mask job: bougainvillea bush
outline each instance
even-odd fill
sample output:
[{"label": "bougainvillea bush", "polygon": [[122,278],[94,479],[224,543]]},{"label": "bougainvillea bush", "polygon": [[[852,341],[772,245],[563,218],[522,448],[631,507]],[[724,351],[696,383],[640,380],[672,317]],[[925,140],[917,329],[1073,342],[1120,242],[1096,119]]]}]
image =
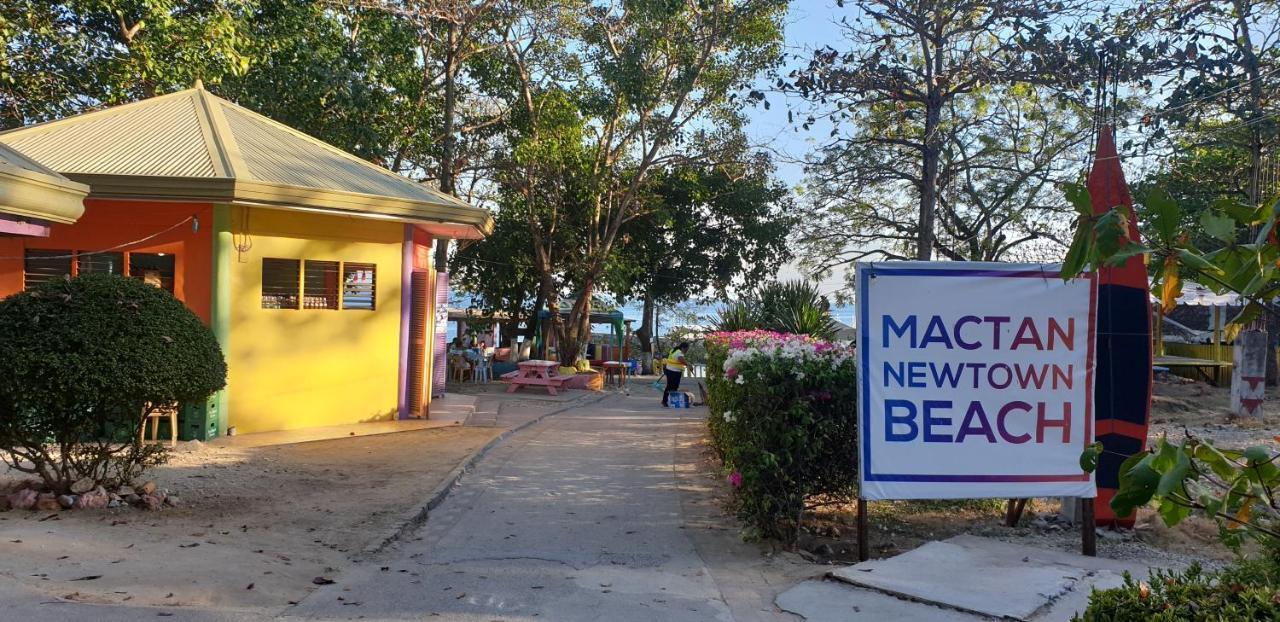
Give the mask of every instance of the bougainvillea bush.
[{"label": "bougainvillea bush", "polygon": [[713,446],[722,460],[735,491],[735,510],[753,536],[793,540],[807,499],[820,496],[850,500],[856,493],[857,478],[856,423],[856,373],[852,349],[806,336],[768,331],[715,332],[707,336],[710,416],[708,422]]}]

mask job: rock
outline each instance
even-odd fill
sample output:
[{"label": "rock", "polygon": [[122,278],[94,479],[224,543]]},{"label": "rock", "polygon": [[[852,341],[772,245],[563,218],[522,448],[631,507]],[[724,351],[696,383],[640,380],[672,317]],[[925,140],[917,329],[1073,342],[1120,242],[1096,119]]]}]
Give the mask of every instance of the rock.
[{"label": "rock", "polygon": [[110,500],[106,491],[99,489],[80,495],[76,502],[75,507],[78,509],[101,509],[106,508]]},{"label": "rock", "polygon": [[168,495],[164,497],[164,503],[172,507],[177,507],[181,505],[181,498],[175,495]]},{"label": "rock", "polygon": [[10,505],[14,509],[26,510],[34,508],[38,499],[38,492],[29,488],[24,488],[9,495],[7,499]]},{"label": "rock", "polygon": [[109,495],[109,499],[114,502],[119,502],[122,498],[119,494],[115,493],[110,493]]},{"label": "rock", "polygon": [[11,504],[7,495],[3,495],[5,496],[0,496],[0,512],[7,511],[11,509]]},{"label": "rock", "polygon": [[158,487],[154,481],[148,481],[141,486],[138,490],[141,494],[146,495],[154,493]]},{"label": "rock", "polygon": [[52,493],[42,493],[38,495],[35,505],[35,509],[39,511],[57,511],[61,509],[61,505],[59,503],[56,495]]},{"label": "rock", "polygon": [[61,495],[57,497],[58,502],[63,509],[70,509],[75,506],[77,499],[77,495]]},{"label": "rock", "polygon": [[148,493],[141,496],[142,504],[149,510],[158,510],[162,508],[164,501],[163,497],[160,496],[153,493]]},{"label": "rock", "polygon": [[815,555],[823,557],[829,557],[834,555],[834,550],[828,543],[822,543],[809,550]]},{"label": "rock", "polygon": [[70,489],[73,494],[82,494],[88,492],[94,488],[96,484],[94,480],[89,477],[85,477],[78,480],[72,484]]},{"label": "rock", "polygon": [[132,505],[136,505],[140,503],[141,499],[140,495],[134,494],[130,494],[128,495],[124,495],[122,498],[125,503]]},{"label": "rock", "polygon": [[109,501],[107,507],[113,509],[121,507],[122,503],[120,499],[116,498]]},{"label": "rock", "polygon": [[137,494],[132,486],[122,486],[117,490],[117,494],[122,498],[126,497]]}]

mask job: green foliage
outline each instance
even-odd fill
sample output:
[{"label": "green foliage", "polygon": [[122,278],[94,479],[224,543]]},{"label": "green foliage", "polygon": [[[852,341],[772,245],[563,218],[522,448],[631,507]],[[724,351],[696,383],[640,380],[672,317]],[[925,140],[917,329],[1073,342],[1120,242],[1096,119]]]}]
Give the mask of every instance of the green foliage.
[{"label": "green foliage", "polygon": [[61,2],[20,1],[0,3],[0,44],[7,54],[0,56],[0,127],[13,127],[63,116],[97,104],[113,105],[190,87],[197,78],[213,85],[226,77],[245,74],[252,62],[252,42],[246,31],[254,3],[250,0],[72,0]]},{"label": "green foliage", "polygon": [[[1130,456],[1120,467],[1120,488],[1109,504],[1118,516],[1127,516],[1150,502],[1167,525],[1173,526],[1194,514],[1207,517],[1219,523],[1222,542],[1237,547],[1244,537],[1252,537],[1273,547],[1280,544],[1280,532],[1277,528],[1280,513],[1274,502],[1280,486],[1280,468],[1275,464],[1280,455],[1263,446],[1254,446],[1241,451],[1216,448],[1212,443],[1191,437],[1180,443],[1173,443],[1162,437],[1151,450]],[[1082,455],[1081,465],[1091,472],[1095,468],[1100,447],[1095,444]]]},{"label": "green foliage", "polygon": [[74,481],[87,476],[101,483],[125,483],[163,458],[163,448],[139,445],[137,438],[145,406],[200,401],[225,386],[226,364],[212,331],[171,294],[137,280],[111,275],[91,274],[46,284],[0,301],[0,453],[18,471],[36,474],[53,490],[65,493]]},{"label": "green foliage", "polygon": [[810,336],[818,339],[827,340],[833,339],[837,330],[829,315],[829,305],[813,283],[797,280],[767,283],[739,301],[730,304],[720,309],[717,321],[717,330],[724,331],[749,330],[755,329]]},{"label": "green foliage", "polygon": [[1280,619],[1280,594],[1276,589],[1276,581],[1280,574],[1273,559],[1246,562],[1217,572],[1208,572],[1194,564],[1185,571],[1154,571],[1147,581],[1136,581],[1127,573],[1122,587],[1092,592],[1087,610],[1073,617],[1074,622],[1180,621],[1273,620]]},{"label": "green foliage", "polygon": [[[836,499],[851,499],[856,492],[857,478],[856,439],[857,431],[855,365],[852,357],[835,355],[796,357],[777,351],[744,358],[726,358],[730,352],[726,341],[708,338],[708,394],[710,413],[708,424],[712,442],[736,486],[734,505],[737,515],[747,525],[749,535],[790,541],[796,536],[798,524],[807,500],[820,495]],[[726,359],[735,366],[725,369]]]}]

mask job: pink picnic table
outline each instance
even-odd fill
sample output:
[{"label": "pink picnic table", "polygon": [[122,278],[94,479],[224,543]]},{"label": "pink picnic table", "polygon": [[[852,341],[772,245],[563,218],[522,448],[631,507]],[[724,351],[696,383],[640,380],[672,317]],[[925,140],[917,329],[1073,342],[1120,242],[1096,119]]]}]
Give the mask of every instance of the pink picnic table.
[{"label": "pink picnic table", "polygon": [[544,360],[528,360],[517,363],[518,371],[504,374],[503,378],[509,383],[507,393],[514,392],[525,386],[540,386],[545,387],[550,395],[558,395],[557,389],[569,378],[552,373],[559,366],[559,362]]}]

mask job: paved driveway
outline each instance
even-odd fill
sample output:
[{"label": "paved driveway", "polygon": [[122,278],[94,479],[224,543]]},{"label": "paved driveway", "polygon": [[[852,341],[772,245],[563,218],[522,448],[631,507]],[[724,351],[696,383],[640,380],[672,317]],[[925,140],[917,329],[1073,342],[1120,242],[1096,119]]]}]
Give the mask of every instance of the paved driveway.
[{"label": "paved driveway", "polygon": [[424,531],[389,554],[389,558],[343,574],[337,583],[317,591],[285,615],[319,618],[507,620],[709,621],[733,619],[720,590],[686,532],[674,463],[677,434],[698,424],[699,411],[662,409],[646,390],[636,397],[614,396],[598,404],[554,416],[518,434],[490,453],[430,517]]}]

